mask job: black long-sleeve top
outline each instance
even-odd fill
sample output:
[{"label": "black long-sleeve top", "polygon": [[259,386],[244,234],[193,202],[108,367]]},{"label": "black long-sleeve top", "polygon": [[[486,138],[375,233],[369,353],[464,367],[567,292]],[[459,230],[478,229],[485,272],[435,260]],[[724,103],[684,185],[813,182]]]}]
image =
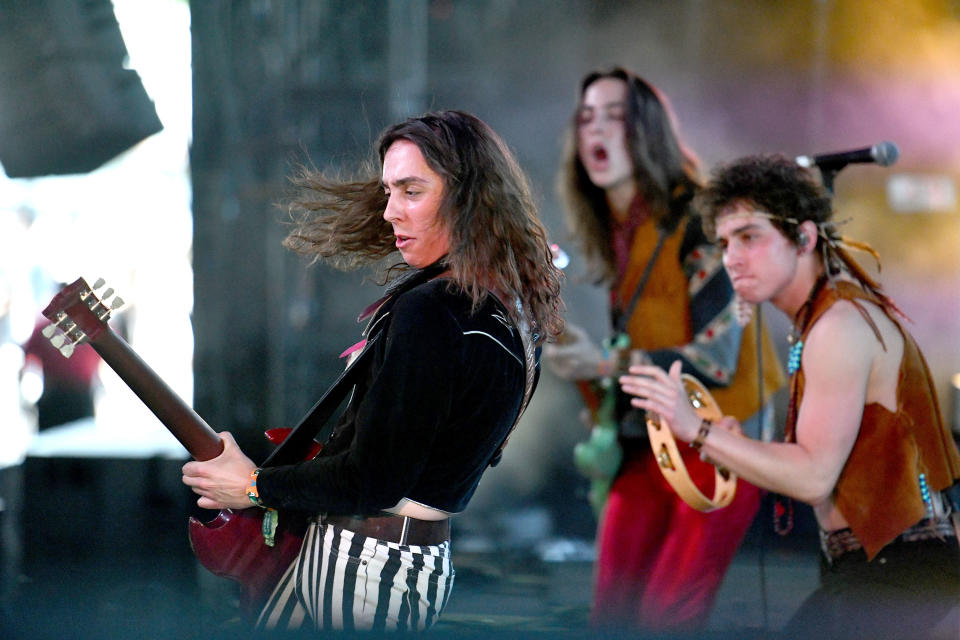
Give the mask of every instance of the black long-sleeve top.
[{"label": "black long-sleeve top", "polygon": [[491,294],[477,311],[471,314],[471,300],[442,277],[402,288],[377,312],[372,329],[385,332],[371,347],[366,371],[358,383],[348,405],[318,457],[300,464],[263,468],[258,478],[258,493],[266,506],[307,512],[365,515],[395,506],[403,497],[452,514],[463,510],[477,487],[480,477],[515,422],[525,389],[525,361],[521,337],[500,302]]}]

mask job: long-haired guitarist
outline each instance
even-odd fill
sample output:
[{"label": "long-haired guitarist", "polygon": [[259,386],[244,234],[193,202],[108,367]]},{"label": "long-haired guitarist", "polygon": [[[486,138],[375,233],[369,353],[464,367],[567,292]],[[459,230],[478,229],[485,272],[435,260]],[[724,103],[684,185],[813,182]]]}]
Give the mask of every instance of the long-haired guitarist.
[{"label": "long-haired guitarist", "polygon": [[[762,351],[764,389],[758,393],[757,320],[743,326],[736,319],[737,304],[715,247],[706,240],[689,203],[699,187],[696,157],[681,144],[666,99],[654,86],[622,67],[588,74],[581,82],[560,178],[570,226],[598,280],[610,290],[611,330],[622,350],[599,348],[579,327],[569,326],[566,340],[545,347],[545,360],[558,375],[573,380],[596,380],[615,375],[621,363],[645,359],[664,366],[679,358],[685,371],[704,383],[725,412],[738,416],[750,433],[760,435],[759,415],[772,419],[771,394],[783,384],[783,375],[770,341],[765,338]],[[726,508],[705,514],[684,503],[662,477],[646,436],[644,420],[620,393],[613,409],[623,456],[601,514],[592,619],[595,624],[656,631],[693,630],[706,622],[722,578],[759,506],[758,490],[741,481],[734,501]],[[686,463],[698,485],[711,484],[714,470],[697,461]],[[593,430],[594,436],[610,417],[606,415]],[[760,396],[769,404],[761,415]]]},{"label": "long-haired guitarist", "polygon": [[788,368],[792,376],[784,442],[760,442],[736,432],[736,420],[728,416],[713,426],[693,415],[679,384],[679,368],[637,367],[621,379],[635,406],[656,412],[669,422],[678,440],[694,442],[706,456],[756,485],[810,504],[821,529],[821,587],[802,605],[783,635],[790,638],[955,638],[960,628],[960,549],[957,530],[960,520],[946,490],[960,480],[960,453],[939,411],[936,388],[922,354],[904,325],[901,312],[876,282],[852,259],[845,247],[872,250],[839,235],[829,196],[808,171],[783,156],[751,156],[720,167],[703,193],[705,218],[723,251],[723,262],[737,292],[752,303],[769,301],[793,320]]},{"label": "long-haired guitarist", "polygon": [[182,479],[198,494],[200,507],[289,509],[313,514],[300,554],[276,588],[259,617],[260,629],[423,630],[435,623],[450,596],[454,575],[450,559],[449,518],[466,507],[485,469],[494,463],[528,399],[538,374],[535,347],[562,330],[561,273],[551,262],[551,252],[524,174],[501,138],[480,119],[460,111],[444,111],[410,119],[386,129],[376,144],[378,168],[353,180],[332,179],[318,171],[304,170],[294,179],[301,191],[291,204],[297,224],[284,243],[295,252],[345,268],[372,265],[398,255],[401,261],[388,270],[387,296],[370,310],[356,365],[364,368],[346,409],[317,458],[297,464],[259,468],[238,448],[231,434],[223,431],[224,453],[210,461],[186,463]]}]

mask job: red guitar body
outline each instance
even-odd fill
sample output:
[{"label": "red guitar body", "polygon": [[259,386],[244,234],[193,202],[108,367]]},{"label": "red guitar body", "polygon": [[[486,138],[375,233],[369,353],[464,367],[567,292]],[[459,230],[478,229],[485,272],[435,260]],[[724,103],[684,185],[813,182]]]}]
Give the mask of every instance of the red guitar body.
[{"label": "red guitar body", "polygon": [[[212,520],[203,522],[191,516],[188,526],[191,547],[202,566],[216,575],[234,580],[243,586],[242,607],[252,613],[260,610],[286,570],[299,553],[307,525],[306,517],[301,513],[283,511],[279,513],[274,547],[265,545],[261,529],[264,511],[253,508],[239,511],[223,509]],[[292,431],[286,427],[267,430],[266,437],[272,444],[279,445]],[[320,450],[320,444],[315,442],[306,459],[314,457]]]},{"label": "red guitar body", "polygon": [[261,529],[263,514],[261,509],[248,509],[239,511],[221,510],[213,520],[206,522],[191,517],[188,525],[190,542],[194,553],[201,564],[213,574],[239,582],[243,588],[241,605],[244,610],[255,614],[262,607],[285,571],[295,559],[300,550],[307,521],[298,515],[280,512],[274,547],[265,545]]},{"label": "red guitar body", "polygon": [[[107,324],[112,310],[123,304],[118,298],[109,306],[104,302],[113,294],[112,289],[105,290],[102,301],[92,292],[103,285],[98,282],[92,289],[81,277],[57,294],[42,314],[53,323],[43,334],[68,358],[77,344],[88,343],[158,418],[196,460],[205,461],[216,457],[222,452],[223,444],[216,432],[163,381]],[[274,546],[266,546],[261,528],[264,510],[253,507],[241,511],[223,510],[208,523],[190,517],[188,527],[190,543],[197,558],[204,567],[213,573],[239,582],[243,588],[242,604],[247,612],[254,613],[263,605],[284,572],[298,554],[307,524],[305,515],[280,511]],[[267,439],[278,446],[289,434],[291,429],[272,429],[267,432]],[[319,451],[320,444],[315,443],[304,459],[313,458]]]}]

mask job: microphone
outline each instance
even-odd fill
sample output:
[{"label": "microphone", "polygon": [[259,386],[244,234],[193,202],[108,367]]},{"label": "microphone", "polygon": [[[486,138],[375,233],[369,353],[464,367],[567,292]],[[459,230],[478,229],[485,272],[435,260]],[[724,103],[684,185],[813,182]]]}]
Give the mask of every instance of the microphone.
[{"label": "microphone", "polygon": [[851,163],[873,163],[885,167],[894,164],[899,156],[898,147],[892,142],[884,141],[869,147],[849,151],[807,156],[799,156],[795,159],[796,163],[805,168],[810,168],[815,165],[822,171],[837,171]]}]

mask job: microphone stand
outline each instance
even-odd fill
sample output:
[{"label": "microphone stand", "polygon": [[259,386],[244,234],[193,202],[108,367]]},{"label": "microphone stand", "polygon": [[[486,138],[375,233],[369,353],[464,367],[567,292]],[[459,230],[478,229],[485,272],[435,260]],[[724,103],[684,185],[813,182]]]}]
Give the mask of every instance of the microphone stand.
[{"label": "microphone stand", "polygon": [[846,164],[839,166],[833,166],[829,168],[820,168],[821,179],[824,186],[831,197],[834,195],[834,188],[833,186],[834,180],[839,171],[846,166]]}]

